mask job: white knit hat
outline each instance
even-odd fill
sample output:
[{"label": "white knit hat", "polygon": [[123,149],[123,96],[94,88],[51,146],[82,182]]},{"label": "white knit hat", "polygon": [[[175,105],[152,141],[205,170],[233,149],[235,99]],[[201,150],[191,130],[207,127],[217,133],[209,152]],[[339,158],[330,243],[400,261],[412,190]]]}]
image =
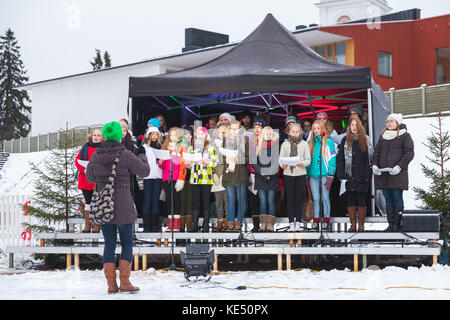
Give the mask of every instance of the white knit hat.
[{"label": "white knit hat", "polygon": [[400,114],[392,113],[394,114],[390,114],[388,117],[388,118],[392,118],[397,121],[397,122],[399,125],[402,124],[403,116],[404,115]]},{"label": "white knit hat", "polygon": [[149,127],[146,132],[145,134],[147,137],[150,133],[155,132],[159,132],[159,129],[155,127]]},{"label": "white knit hat", "polygon": [[220,117],[224,117],[227,118],[230,123],[235,120],[235,117],[232,115],[228,113],[222,113],[219,117],[220,120]]}]

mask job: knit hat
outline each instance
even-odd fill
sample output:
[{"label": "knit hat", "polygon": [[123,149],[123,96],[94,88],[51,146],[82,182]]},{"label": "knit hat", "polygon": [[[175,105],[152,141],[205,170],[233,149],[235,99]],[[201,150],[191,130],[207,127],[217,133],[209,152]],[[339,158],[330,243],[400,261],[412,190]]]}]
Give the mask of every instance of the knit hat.
[{"label": "knit hat", "polygon": [[297,118],[295,116],[291,115],[292,116],[288,116],[285,121],[285,126],[286,126],[290,123],[295,123],[297,122]]},{"label": "knit hat", "polygon": [[326,112],[321,112],[317,114],[317,119],[320,117],[325,116],[328,120],[328,116]]},{"label": "knit hat", "polygon": [[146,132],[145,134],[147,137],[150,133],[154,132],[158,132],[159,134],[159,129],[157,127],[151,126],[153,127],[149,127]]},{"label": "knit hat", "polygon": [[102,129],[102,133],[105,138],[106,142],[108,140],[121,141],[123,137],[122,127],[119,122],[113,121],[104,125]]},{"label": "knit hat", "polygon": [[390,114],[387,118],[392,118],[397,121],[397,122],[399,125],[402,124],[403,116],[402,114],[398,114],[392,113],[394,114]]},{"label": "knit hat", "polygon": [[200,128],[206,136],[208,133],[207,128],[202,126],[200,126],[196,128],[196,130],[197,132]]},{"label": "knit hat", "polygon": [[219,120],[222,117],[228,118],[227,119],[230,123],[235,120],[235,117],[232,115],[228,113],[223,113],[219,116]]},{"label": "knit hat", "polygon": [[156,118],[152,118],[148,121],[148,125],[151,125],[157,128],[159,128],[159,127],[161,123],[162,122],[158,119]]},{"label": "knit hat", "polygon": [[263,128],[265,127],[265,122],[263,118],[259,118],[255,120],[253,125],[255,126],[259,126]]}]

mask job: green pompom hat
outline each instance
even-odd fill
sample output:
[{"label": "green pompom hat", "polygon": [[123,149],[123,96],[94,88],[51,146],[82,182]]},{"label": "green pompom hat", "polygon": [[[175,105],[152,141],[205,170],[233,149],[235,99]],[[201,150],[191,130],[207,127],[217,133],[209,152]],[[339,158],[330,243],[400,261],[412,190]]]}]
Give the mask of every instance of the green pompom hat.
[{"label": "green pompom hat", "polygon": [[121,141],[123,137],[122,127],[119,122],[113,121],[104,125],[102,129],[102,133],[106,141],[107,140],[112,140],[120,142]]}]

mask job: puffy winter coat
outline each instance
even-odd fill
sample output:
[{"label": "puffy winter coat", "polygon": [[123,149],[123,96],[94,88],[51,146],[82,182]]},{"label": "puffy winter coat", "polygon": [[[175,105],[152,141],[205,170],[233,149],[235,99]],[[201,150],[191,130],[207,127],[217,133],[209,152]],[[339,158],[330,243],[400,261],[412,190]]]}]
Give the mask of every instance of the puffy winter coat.
[{"label": "puffy winter coat", "polygon": [[347,137],[344,137],[339,147],[339,151],[337,155],[337,166],[336,177],[339,179],[343,179],[347,180],[346,187],[347,191],[358,192],[368,192],[371,175],[372,173],[370,165],[369,156],[369,147],[364,153],[361,149],[358,143],[355,141],[352,146],[351,172],[351,176],[347,175],[346,169],[345,146],[347,142]]},{"label": "puffy winter coat", "polygon": [[407,131],[406,125],[402,124],[397,137],[397,131],[386,130],[379,140],[375,147],[372,162],[381,169],[384,168],[393,168],[399,164],[401,171],[398,175],[394,176],[387,172],[380,175],[382,176],[375,175],[375,185],[376,189],[397,189],[408,190],[409,186],[408,170],[408,166],[414,157],[414,143],[410,135]]},{"label": "puffy winter coat", "polygon": [[[322,145],[321,140],[322,136],[314,136],[315,142],[314,154],[311,157],[311,164],[307,168],[307,172],[308,176],[316,178],[320,176],[334,176],[336,169],[336,154],[335,145],[332,139],[328,136],[327,140],[326,155],[321,157],[321,147]],[[320,168],[320,158],[322,159],[322,163]]]},{"label": "puffy winter coat", "polygon": [[238,164],[236,164],[234,172],[227,172],[227,168],[230,166],[226,162],[226,157],[222,157],[222,163],[225,164],[225,171],[223,175],[222,182],[223,187],[232,186],[242,186],[250,184],[249,177],[249,172],[247,168],[247,164],[249,163],[249,144],[247,139],[245,139],[245,136],[241,136],[239,144],[239,148],[234,148],[229,146],[228,142],[226,137],[223,144],[224,148],[232,148],[229,150],[239,150],[239,160]]},{"label": "puffy winter coat", "polygon": [[127,224],[135,222],[137,217],[135,206],[130,189],[130,172],[141,177],[145,177],[149,175],[150,170],[147,159],[145,154],[136,155],[125,149],[125,146],[115,141],[106,141],[101,145],[93,155],[86,169],[86,177],[89,182],[96,183],[96,190],[101,191],[105,186],[110,175],[113,162],[116,156],[120,151],[122,152],[119,158],[119,163],[116,169],[117,174],[114,186],[114,219],[110,221],[110,224]]},{"label": "puffy winter coat", "polygon": [[[96,143],[88,142],[81,148],[75,160],[75,165],[78,171],[78,189],[83,190],[94,190],[95,186],[95,184],[87,181],[84,171],[86,168],[79,164],[78,160],[89,161],[96,150],[100,143]],[[87,151],[87,159],[81,159],[81,154],[83,150],[83,152]]]},{"label": "puffy winter coat", "polygon": [[278,190],[278,172],[279,166],[278,162],[279,158],[279,154],[278,137],[276,137],[276,140],[264,141],[259,154],[257,155],[255,161],[251,165],[255,172],[255,183],[254,190]]}]

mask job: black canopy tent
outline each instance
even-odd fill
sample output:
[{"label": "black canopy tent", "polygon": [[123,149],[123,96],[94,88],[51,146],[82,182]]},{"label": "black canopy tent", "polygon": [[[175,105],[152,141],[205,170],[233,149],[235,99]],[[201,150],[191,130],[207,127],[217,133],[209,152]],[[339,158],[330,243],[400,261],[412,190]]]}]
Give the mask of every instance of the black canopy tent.
[{"label": "black canopy tent", "polygon": [[199,66],[177,72],[146,77],[129,77],[129,108],[133,132],[144,131],[149,117],[156,114],[169,112],[168,122],[175,118],[178,125],[193,119],[202,119],[225,112],[236,113],[246,109],[256,112],[267,112],[276,118],[282,119],[290,114],[297,114],[300,118],[311,117],[322,110],[327,111],[330,117],[343,118],[349,106],[362,103],[368,111],[369,134],[374,142],[384,127],[384,122],[390,110],[390,101],[372,80],[370,67],[354,67],[335,63],[327,60],[300,42],[269,13],[263,21],[248,37],[224,54]]}]

